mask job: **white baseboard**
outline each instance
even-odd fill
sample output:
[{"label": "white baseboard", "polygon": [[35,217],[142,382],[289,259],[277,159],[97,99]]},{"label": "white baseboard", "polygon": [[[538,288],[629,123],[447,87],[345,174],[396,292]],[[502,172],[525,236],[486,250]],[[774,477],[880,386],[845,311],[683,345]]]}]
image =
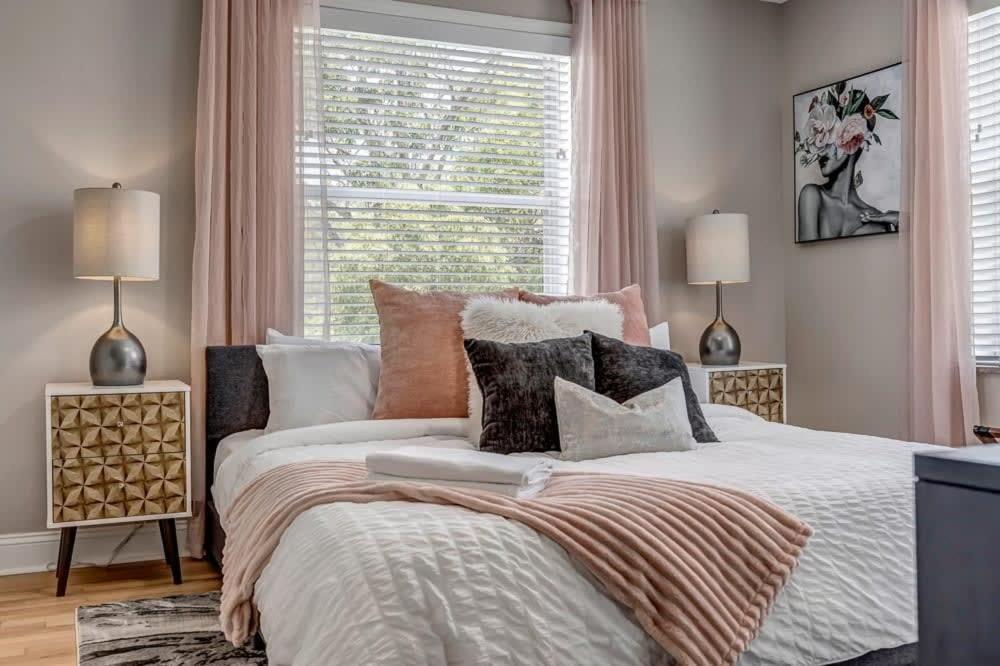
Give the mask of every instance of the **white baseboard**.
[{"label": "white baseboard", "polygon": [[[7,575],[54,570],[58,555],[60,530],[54,529],[38,532],[0,535],[0,576]],[[73,558],[74,566],[105,566],[114,549],[137,524],[120,524],[95,527],[80,527],[77,533]],[[155,560],[163,560],[163,553],[159,531],[155,522],[141,523],[140,529],[114,559],[115,563]],[[177,520],[176,524],[179,549],[182,557],[189,554],[186,543],[187,531],[187,520]]]}]

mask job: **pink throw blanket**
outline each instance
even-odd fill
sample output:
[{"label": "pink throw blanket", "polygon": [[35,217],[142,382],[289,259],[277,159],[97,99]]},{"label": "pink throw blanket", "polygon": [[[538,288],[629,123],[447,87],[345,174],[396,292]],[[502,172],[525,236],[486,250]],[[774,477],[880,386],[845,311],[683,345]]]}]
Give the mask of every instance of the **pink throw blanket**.
[{"label": "pink throw blanket", "polygon": [[555,541],[604,585],[607,594],[634,612],[637,623],[681,665],[733,664],[756,635],[775,598],[792,573],[812,529],[774,505],[745,492],[708,485],[649,477],[602,474],[562,473],[555,475],[542,493],[533,499],[515,499],[468,489],[367,480],[364,463],[325,461],[287,464],[264,473],[243,490],[226,517],[227,544],[224,552],[221,621],[226,637],[239,646],[255,632],[256,622],[252,599],[255,582],[267,564],[285,529],[305,510],[334,502],[416,501],[457,506],[518,521]]}]

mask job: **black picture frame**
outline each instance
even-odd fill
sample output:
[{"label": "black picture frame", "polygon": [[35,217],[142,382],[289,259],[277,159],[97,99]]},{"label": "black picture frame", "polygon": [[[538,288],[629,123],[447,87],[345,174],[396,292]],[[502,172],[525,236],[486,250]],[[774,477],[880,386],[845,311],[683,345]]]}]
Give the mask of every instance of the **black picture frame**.
[{"label": "black picture frame", "polygon": [[[793,94],[791,100],[793,143],[793,192],[792,203],[793,237],[795,245],[809,245],[828,241],[889,236],[898,236],[902,189],[902,141],[906,118],[903,111],[903,101],[905,81],[902,61],[890,64]],[[840,204],[824,208],[822,201],[829,200],[829,187],[835,178],[845,178],[839,167],[832,177],[820,172],[827,179],[825,183],[800,182],[801,171],[824,159],[817,152],[817,145],[828,137],[822,137],[815,144],[804,133],[802,109],[803,100],[809,104],[806,118],[812,119],[814,99],[825,104],[829,92],[837,93],[839,98],[833,108],[836,123],[831,132],[838,132],[845,119],[860,114],[865,121],[867,130],[857,156],[848,155],[849,165],[840,168],[849,170],[849,201],[861,202],[848,207],[846,214],[839,210]],[[887,207],[882,208],[866,202],[858,191],[865,183],[863,179],[864,170],[858,167],[862,157],[873,148],[893,151],[884,155],[892,161],[893,173],[878,173],[878,178],[887,182],[882,187],[883,198],[896,201],[895,209]],[[800,198],[804,189],[809,186],[813,197],[820,200],[815,221],[800,225]],[[865,86],[855,87],[852,83],[872,77],[891,81],[896,87],[886,92],[880,91],[870,98]],[[877,218],[877,223],[861,223],[861,228],[852,233],[843,233],[857,223],[852,216],[857,209]],[[880,120],[884,125],[893,122],[897,125],[892,131],[893,143],[887,147],[877,132]],[[866,106],[881,101],[875,110],[874,122],[867,118]],[[842,218],[831,225],[822,221],[824,210],[827,216],[840,214]],[[854,90],[861,90],[860,108],[853,104]],[[885,226],[884,230],[859,231],[874,224]],[[851,102],[844,106],[844,91],[851,91]],[[839,224],[842,233],[822,233],[832,225],[835,231]],[[802,167],[801,159],[811,160],[809,165]],[[855,127],[858,121],[855,117],[850,124]],[[837,147],[835,136],[830,146]],[[838,160],[845,154],[840,150]]]}]

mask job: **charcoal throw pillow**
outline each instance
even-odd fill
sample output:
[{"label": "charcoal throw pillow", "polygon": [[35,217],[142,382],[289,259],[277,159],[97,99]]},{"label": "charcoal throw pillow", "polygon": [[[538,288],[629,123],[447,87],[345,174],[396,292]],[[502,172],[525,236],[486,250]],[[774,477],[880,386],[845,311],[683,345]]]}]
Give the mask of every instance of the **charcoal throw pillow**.
[{"label": "charcoal throw pillow", "polygon": [[484,451],[504,453],[560,451],[560,445],[554,393],[554,379],[559,377],[594,391],[594,369],[591,334],[584,334],[576,337],[553,339],[539,342],[507,343],[473,339],[465,339],[465,349],[483,397],[483,425],[478,447]]},{"label": "charcoal throw pillow", "polygon": [[715,442],[719,441],[707,423],[692,387],[686,365],[680,355],[670,351],[641,346],[635,346],[599,334],[591,333],[596,392],[622,403],[679,377],[683,383],[687,412],[695,440],[700,443]]}]

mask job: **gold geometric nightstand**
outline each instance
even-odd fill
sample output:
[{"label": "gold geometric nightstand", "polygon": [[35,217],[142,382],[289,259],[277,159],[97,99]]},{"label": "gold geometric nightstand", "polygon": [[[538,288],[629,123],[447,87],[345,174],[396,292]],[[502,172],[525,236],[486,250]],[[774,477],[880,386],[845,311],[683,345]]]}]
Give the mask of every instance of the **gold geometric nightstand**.
[{"label": "gold geometric nightstand", "polygon": [[77,527],[158,520],[166,560],[171,568],[175,584],[182,582],[174,519],[191,517],[189,428],[190,386],[178,381],[148,381],[140,386],[98,387],[86,383],[46,384],[48,527],[61,529],[60,550],[57,571],[57,596],[64,596]]},{"label": "gold geometric nightstand", "polygon": [[775,363],[747,363],[731,366],[704,366],[700,364],[687,364],[694,391],[700,402],[741,407],[769,421],[783,423],[787,421],[786,406],[787,388],[785,364]]}]

